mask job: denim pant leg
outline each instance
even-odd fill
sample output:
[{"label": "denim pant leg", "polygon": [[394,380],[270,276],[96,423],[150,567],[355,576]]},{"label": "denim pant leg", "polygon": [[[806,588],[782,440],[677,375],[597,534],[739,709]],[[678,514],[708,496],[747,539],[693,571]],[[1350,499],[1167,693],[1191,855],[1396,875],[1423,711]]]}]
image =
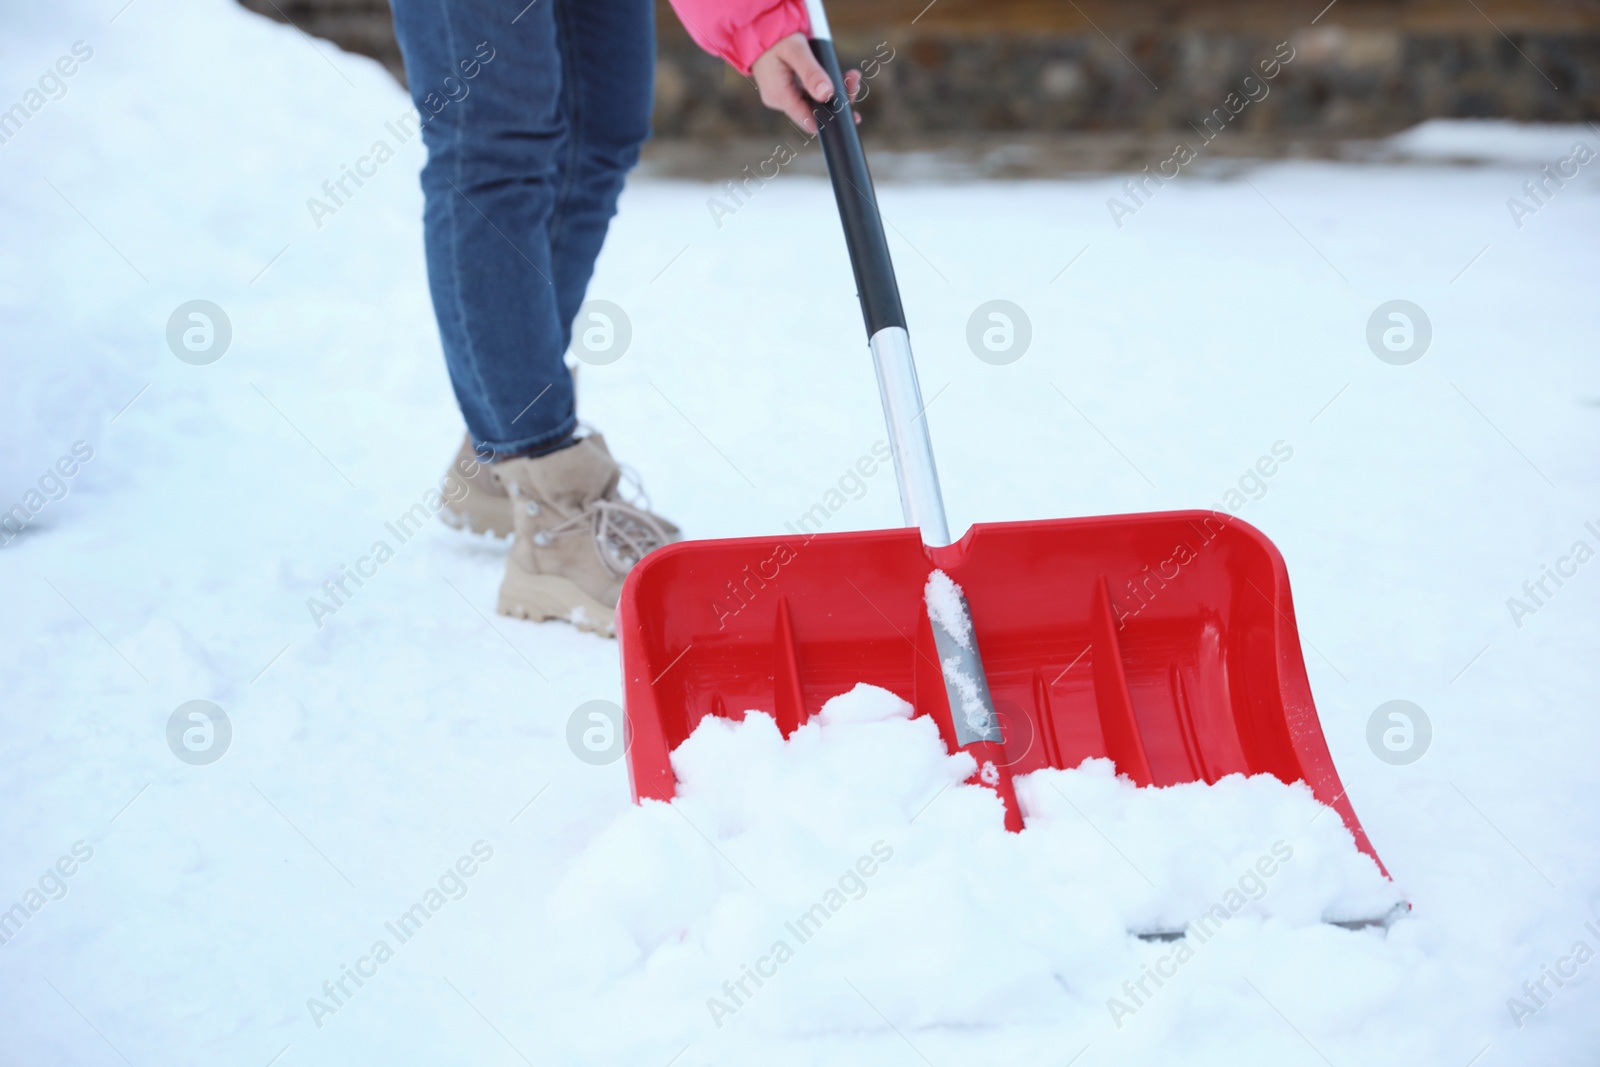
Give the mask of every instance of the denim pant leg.
[{"label": "denim pant leg", "polygon": [[640,146],[650,135],[655,56],[654,7],[650,0],[553,0],[564,74],[562,109],[569,134],[562,162],[563,177],[551,230],[553,276],[564,347],[569,344],[573,321],[584,296],[628,171],[638,162]]},{"label": "denim pant leg", "polygon": [[[422,115],[429,158],[422,174],[429,283],[452,384],[475,445],[498,456],[532,452],[567,437],[576,425],[571,379],[563,363],[572,314],[582,296],[626,169],[633,162],[606,113],[617,94],[593,89],[608,78],[650,88],[650,60],[635,68],[640,41],[649,42],[653,29],[649,9],[637,0],[588,0],[612,20],[582,11],[571,19],[590,40],[577,48],[564,39],[554,3],[513,0],[391,0],[413,100]],[[595,99],[604,150],[594,154],[569,137],[567,108]],[[571,232],[556,250],[557,206],[566,206],[561,229]],[[587,67],[569,90],[566,61]],[[592,165],[603,158],[614,161],[610,169]],[[572,171],[568,160],[589,162]],[[593,34],[617,34],[610,42]]]}]

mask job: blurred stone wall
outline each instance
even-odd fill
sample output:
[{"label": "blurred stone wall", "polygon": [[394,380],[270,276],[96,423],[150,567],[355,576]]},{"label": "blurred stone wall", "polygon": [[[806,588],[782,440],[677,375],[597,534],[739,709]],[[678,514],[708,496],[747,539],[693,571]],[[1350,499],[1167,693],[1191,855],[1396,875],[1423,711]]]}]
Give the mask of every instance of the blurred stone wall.
[{"label": "blurred stone wall", "polygon": [[[1252,131],[1364,136],[1386,133],[1432,117],[1501,117],[1538,121],[1600,120],[1600,0],[1355,0],[1276,2],[1265,0],[1080,0],[855,0],[835,3],[830,11],[839,54],[846,63],[873,61],[866,105],[879,129],[895,137],[970,132],[1159,131],[1187,129],[1252,92],[1258,96],[1237,112],[1237,126]],[[656,131],[662,137],[721,137],[781,131],[782,120],[764,111],[746,79],[695,48],[664,1],[659,4]],[[385,0],[240,0],[245,6],[379,60],[403,79]],[[1244,85],[1242,78],[1277,60],[1277,75],[1261,89]]]}]

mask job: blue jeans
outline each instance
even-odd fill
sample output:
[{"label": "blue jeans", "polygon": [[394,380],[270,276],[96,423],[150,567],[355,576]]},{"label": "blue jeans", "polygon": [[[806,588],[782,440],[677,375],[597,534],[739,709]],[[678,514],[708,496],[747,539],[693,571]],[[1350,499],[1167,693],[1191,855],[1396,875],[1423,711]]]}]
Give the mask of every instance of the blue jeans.
[{"label": "blue jeans", "polygon": [[421,113],[428,160],[422,174],[428,280],[454,392],[479,455],[498,457],[540,454],[566,442],[576,426],[572,380],[562,358],[624,181],[649,133],[654,63],[654,8],[645,0],[391,0],[412,99]]}]

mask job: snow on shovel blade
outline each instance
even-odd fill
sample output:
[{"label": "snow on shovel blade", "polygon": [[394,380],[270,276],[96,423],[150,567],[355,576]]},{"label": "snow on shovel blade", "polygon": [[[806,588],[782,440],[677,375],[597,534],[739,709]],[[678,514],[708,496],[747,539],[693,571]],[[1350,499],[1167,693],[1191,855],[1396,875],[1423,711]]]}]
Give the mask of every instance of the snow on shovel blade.
[{"label": "snow on shovel blade", "polygon": [[629,770],[635,798],[671,799],[676,788],[669,755],[707,714],[740,718],[747,709],[767,712],[787,737],[832,697],[864,681],[899,694],[935,721],[951,752],[962,746],[923,592],[935,570],[942,571],[965,592],[1004,741],[994,744],[1010,777],[1046,767],[1073,768],[1089,757],[1108,758],[1138,786],[1216,781],[1229,774],[1271,774],[1286,783],[1305,781],[1317,799],[1338,813],[1359,847],[1383,869],[1345,794],[1320,729],[1303,662],[1284,562],[1260,531],[1226,514],[1198,511],[976,525],[956,545],[927,547],[915,529],[684,542],[652,552],[628,575],[619,604],[618,631],[624,668]]},{"label": "snow on shovel blade", "polygon": [[1003,803],[1007,829],[1022,830],[1023,819],[1011,780],[1001,721],[987,683],[987,672],[980,653],[968,603],[960,586],[941,570],[932,570],[924,587],[924,600],[932,631],[939,672],[943,679],[956,748],[973,756],[976,769],[968,783],[983,785],[995,791]]}]

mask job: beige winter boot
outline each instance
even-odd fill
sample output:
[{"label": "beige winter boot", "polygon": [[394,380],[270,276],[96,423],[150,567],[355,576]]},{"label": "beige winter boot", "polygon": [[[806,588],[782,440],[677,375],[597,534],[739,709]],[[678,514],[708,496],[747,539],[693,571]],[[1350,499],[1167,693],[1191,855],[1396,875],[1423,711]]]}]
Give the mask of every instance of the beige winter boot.
[{"label": "beige winter boot", "polygon": [[614,637],[614,613],[624,576],[647,552],[680,538],[678,527],[640,506],[623,500],[617,491],[622,472],[598,434],[589,434],[577,444],[541,457],[509,460],[496,464],[496,472],[512,498],[515,536],[499,593],[498,612],[537,621],[562,618],[585,630]]},{"label": "beige winter boot", "polygon": [[471,439],[467,434],[445,477],[456,479],[467,486],[467,492],[457,501],[447,500],[439,512],[440,519],[456,529],[469,529],[476,534],[489,533],[500,538],[511,536],[513,532],[512,501],[493,466],[481,460],[473,447]]}]

